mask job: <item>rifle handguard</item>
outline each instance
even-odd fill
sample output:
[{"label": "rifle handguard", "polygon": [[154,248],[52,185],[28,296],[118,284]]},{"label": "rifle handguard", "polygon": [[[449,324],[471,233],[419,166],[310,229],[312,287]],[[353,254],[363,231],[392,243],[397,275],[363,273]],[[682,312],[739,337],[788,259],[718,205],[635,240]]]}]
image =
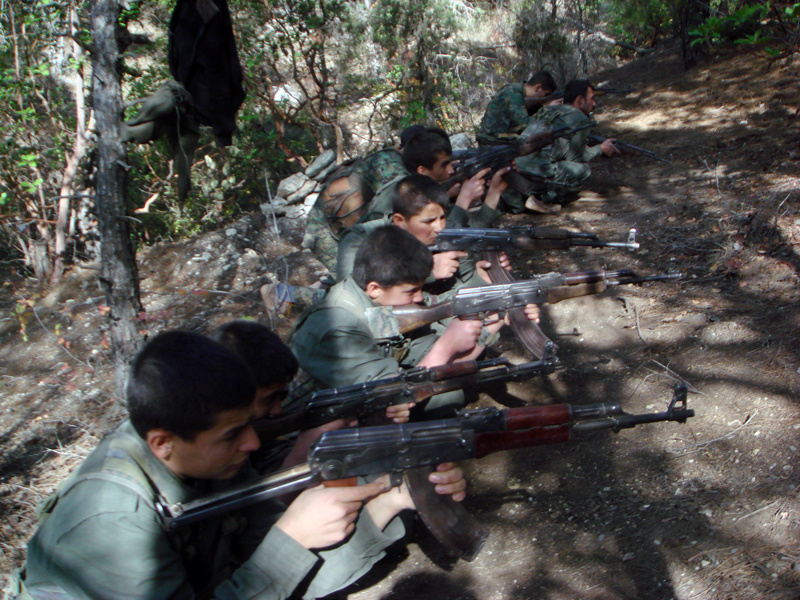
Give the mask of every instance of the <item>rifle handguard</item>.
[{"label": "rifle handguard", "polygon": [[604,281],[597,281],[599,282],[584,283],[573,285],[561,286],[547,290],[548,303],[554,304],[566,299],[574,298],[589,295],[598,294],[606,289],[606,285]]}]

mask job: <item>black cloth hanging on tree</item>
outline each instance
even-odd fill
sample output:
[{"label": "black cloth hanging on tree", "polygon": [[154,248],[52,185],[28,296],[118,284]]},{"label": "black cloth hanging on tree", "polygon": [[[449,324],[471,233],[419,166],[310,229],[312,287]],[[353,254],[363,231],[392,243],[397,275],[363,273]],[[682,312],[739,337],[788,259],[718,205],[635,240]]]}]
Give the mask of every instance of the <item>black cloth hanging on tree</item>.
[{"label": "black cloth hanging on tree", "polygon": [[245,97],[242,72],[238,57],[227,0],[178,0],[170,21],[168,59],[171,75],[191,94],[196,118],[202,124],[212,127],[220,147],[231,145],[232,135],[236,128],[235,116]]}]

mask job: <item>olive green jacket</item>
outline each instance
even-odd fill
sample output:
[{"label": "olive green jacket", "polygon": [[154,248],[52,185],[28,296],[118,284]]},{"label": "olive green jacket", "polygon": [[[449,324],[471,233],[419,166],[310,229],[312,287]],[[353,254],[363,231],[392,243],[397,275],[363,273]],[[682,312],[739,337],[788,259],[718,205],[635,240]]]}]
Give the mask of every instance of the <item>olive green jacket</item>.
[{"label": "olive green jacket", "polygon": [[[364,240],[371,232],[379,227],[391,224],[391,219],[387,216],[382,219],[378,219],[370,222],[358,224],[344,231],[340,238],[337,254],[337,260],[336,275],[337,281],[342,281],[352,274],[356,255]],[[425,291],[437,296],[436,300],[440,301],[448,299],[463,287],[475,287],[487,284],[478,274],[475,267],[477,256],[472,255],[461,259],[459,268],[453,277],[443,280],[437,280],[431,274],[425,281]],[[455,206],[453,211],[458,214],[467,212]],[[456,221],[454,226],[465,227]]]},{"label": "olive green jacket", "polygon": [[184,502],[248,479],[255,475],[246,469],[229,482],[181,481],[152,454],[127,420],[116,431],[109,435],[50,499],[44,509],[43,520],[29,545],[23,585],[32,598],[133,599],[147,600],[209,598],[232,599],[276,599],[289,597],[297,590],[306,599],[326,595],[360,578],[382,555],[382,550],[403,534],[403,527],[397,518],[381,533],[363,510],[354,534],[347,542],[331,550],[310,552],[273,525],[283,512],[283,505],[274,500],[182,527],[173,532],[166,529],[155,509],[156,501]]},{"label": "olive green jacket", "polygon": [[415,366],[431,349],[437,338],[435,334],[423,328],[421,335],[403,335],[399,333],[397,321],[391,314],[391,308],[375,304],[352,278],[348,277],[331,288],[325,298],[301,315],[290,338],[290,346],[304,372],[313,379],[316,389],[332,388],[397,375],[401,369]]}]

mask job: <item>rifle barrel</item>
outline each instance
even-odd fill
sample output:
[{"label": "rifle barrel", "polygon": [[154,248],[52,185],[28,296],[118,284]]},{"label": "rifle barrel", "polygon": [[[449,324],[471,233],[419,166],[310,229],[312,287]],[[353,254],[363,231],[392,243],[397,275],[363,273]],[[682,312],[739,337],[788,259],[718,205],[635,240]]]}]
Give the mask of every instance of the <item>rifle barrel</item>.
[{"label": "rifle barrel", "polygon": [[[661,162],[671,164],[672,161],[660,157],[651,151],[617,139],[614,141],[614,145],[620,150],[639,154]],[[609,138],[607,138],[594,134],[590,134],[589,139],[601,144]]]},{"label": "rifle barrel", "polygon": [[167,505],[160,503],[156,505],[157,511],[169,529],[172,529],[257,503],[278,496],[307,488],[319,479],[318,475],[310,470],[309,464],[305,463],[259,479],[251,483],[228,490],[209,495],[190,502]]},{"label": "rifle barrel", "polygon": [[567,404],[538,406],[503,410],[488,408],[460,412],[456,418],[407,424],[337,430],[325,433],[310,449],[308,463],[262,478],[257,481],[188,502],[169,505],[158,503],[157,510],[167,526],[173,528],[256,503],[263,500],[307,487],[319,481],[383,473],[393,474],[393,485],[399,484],[398,473],[411,468],[470,458],[479,458],[496,451],[569,441],[573,432],[584,433],[607,429],[615,432],[638,425],[666,421],[684,422],[695,415],[694,410],[686,408],[686,384],[678,384],[667,410],[659,413],[626,414],[618,403],[607,403],[578,406]]}]

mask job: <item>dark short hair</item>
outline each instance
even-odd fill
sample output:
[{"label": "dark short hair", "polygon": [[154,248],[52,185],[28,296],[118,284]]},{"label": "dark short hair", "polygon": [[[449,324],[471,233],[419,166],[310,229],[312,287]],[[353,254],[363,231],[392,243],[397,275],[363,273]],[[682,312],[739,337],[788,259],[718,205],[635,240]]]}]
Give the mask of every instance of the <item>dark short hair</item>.
[{"label": "dark short hair", "polygon": [[298,369],[298,361],[291,351],[282,341],[278,335],[265,326],[255,321],[237,320],[222,325],[211,333],[210,337],[235,352],[247,364],[257,387],[266,387],[277,384],[287,383],[293,379]]},{"label": "dark short hair", "polygon": [[373,282],[385,288],[397,285],[423,282],[430,274],[433,266],[432,255],[428,248],[411,234],[399,227],[392,225],[386,225],[378,228],[369,233],[356,253],[352,276],[355,282],[362,290],[366,290],[367,284]]},{"label": "dark short hair", "polygon": [[405,168],[411,173],[415,173],[420,165],[429,170],[436,164],[440,154],[452,156],[452,146],[448,136],[445,131],[437,127],[426,127],[423,131],[416,133],[403,145],[402,158]]},{"label": "dark short hair", "polygon": [[552,94],[557,88],[556,83],[552,75],[547,71],[542,70],[534,73],[526,83],[531,86],[539,84],[545,90],[549,90]]},{"label": "dark short hair", "polygon": [[402,130],[400,134],[400,148],[404,147],[412,138],[418,134],[423,132],[426,128],[424,125],[417,124],[406,127]]},{"label": "dark short hair", "polygon": [[158,428],[164,429],[187,441],[193,441],[198,433],[212,428],[218,415],[224,411],[247,407],[255,398],[255,386],[247,366],[233,351],[205,336],[185,331],[168,331],[150,339],[135,358],[132,364],[126,391],[130,419],[138,434],[145,440],[148,431]]},{"label": "dark short hair", "polygon": [[392,201],[392,212],[400,214],[407,219],[420,213],[428,204],[435,203],[446,210],[449,204],[449,200],[446,191],[438,182],[427,176],[414,173],[399,181],[393,192]]},{"label": "dark short hair", "polygon": [[572,80],[565,86],[564,93],[564,104],[573,104],[576,99],[581,96],[585,96],[590,88],[593,89],[594,86],[587,80]]}]

